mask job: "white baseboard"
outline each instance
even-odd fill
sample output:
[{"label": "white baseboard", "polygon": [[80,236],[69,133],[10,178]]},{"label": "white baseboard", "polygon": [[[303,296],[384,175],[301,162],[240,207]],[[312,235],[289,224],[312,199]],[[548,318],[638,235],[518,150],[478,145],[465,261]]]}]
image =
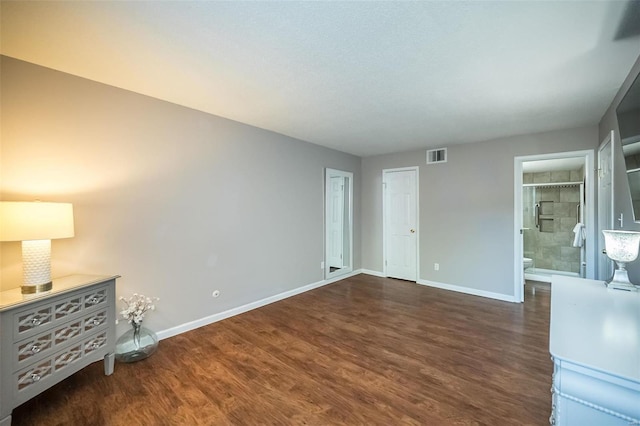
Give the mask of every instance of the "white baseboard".
[{"label": "white baseboard", "polygon": [[287,291],[256,301],[215,314],[196,320],[173,327],[156,333],[160,340],[164,339],[214,323],[246,312],[308,291],[360,274],[363,270],[357,270],[350,273],[337,277],[326,280],[323,280]]},{"label": "white baseboard", "polygon": [[385,276],[382,272],[366,269],[360,269],[359,271],[364,274],[380,277],[384,278]]},{"label": "white baseboard", "polygon": [[[514,296],[491,292],[465,287],[448,284],[425,280],[419,279],[415,282],[419,284],[442,289],[478,296],[509,302],[517,303]],[[361,273],[384,278],[385,276],[382,272],[365,269],[360,269]]]},{"label": "white baseboard", "polygon": [[419,284],[442,289],[463,293],[471,295],[494,299],[504,301],[515,303],[520,302],[515,300],[514,296],[498,293],[491,292],[460,286],[424,280],[421,279],[416,282]]}]

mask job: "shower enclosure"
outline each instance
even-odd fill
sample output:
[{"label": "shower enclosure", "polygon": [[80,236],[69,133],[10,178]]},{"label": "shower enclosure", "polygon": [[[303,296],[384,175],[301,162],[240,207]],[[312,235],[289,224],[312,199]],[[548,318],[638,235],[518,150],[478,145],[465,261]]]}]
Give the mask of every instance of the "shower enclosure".
[{"label": "shower enclosure", "polygon": [[[576,238],[574,229],[578,223],[584,224],[583,208],[584,204],[584,182],[551,182],[527,183],[523,184],[523,223],[524,227],[523,238],[524,257],[533,259],[533,266],[525,270],[525,279],[550,282],[551,275],[567,275],[584,277],[585,253],[584,241]],[[529,181],[541,180],[530,177]],[[575,174],[566,172],[568,177]]]}]

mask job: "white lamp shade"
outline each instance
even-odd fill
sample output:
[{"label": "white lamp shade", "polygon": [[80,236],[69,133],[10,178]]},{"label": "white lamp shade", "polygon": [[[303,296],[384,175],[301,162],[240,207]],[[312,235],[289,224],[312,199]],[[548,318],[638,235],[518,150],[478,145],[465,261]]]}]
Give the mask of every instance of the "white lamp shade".
[{"label": "white lamp shade", "polygon": [[49,239],[69,238],[74,236],[73,208],[71,203],[29,202],[0,202],[0,241],[51,240]]}]

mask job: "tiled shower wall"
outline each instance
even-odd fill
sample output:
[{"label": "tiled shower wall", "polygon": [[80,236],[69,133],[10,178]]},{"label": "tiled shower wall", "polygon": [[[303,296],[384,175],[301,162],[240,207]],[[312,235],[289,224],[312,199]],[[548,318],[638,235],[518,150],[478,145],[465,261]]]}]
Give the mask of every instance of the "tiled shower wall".
[{"label": "tiled shower wall", "polygon": [[[523,187],[524,223],[524,228],[530,228],[524,231],[524,256],[533,259],[536,268],[579,273],[580,269],[580,248],[573,247],[574,234],[573,229],[577,222],[577,206],[580,202],[580,186],[571,187]],[[582,182],[584,174],[583,168],[573,171],[561,171],[523,174],[523,184],[535,183]],[[541,217],[547,219],[542,221],[542,231],[535,226],[535,204],[545,201],[549,203],[544,203],[545,208]]]}]

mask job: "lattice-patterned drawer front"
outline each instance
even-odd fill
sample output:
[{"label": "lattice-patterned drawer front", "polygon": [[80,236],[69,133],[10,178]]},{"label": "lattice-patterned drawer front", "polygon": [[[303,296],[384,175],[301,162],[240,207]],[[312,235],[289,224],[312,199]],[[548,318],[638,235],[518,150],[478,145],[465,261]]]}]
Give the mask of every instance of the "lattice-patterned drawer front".
[{"label": "lattice-patterned drawer front", "polygon": [[101,311],[86,317],[84,320],[84,329],[85,333],[90,332],[93,330],[106,324],[108,316],[106,311]]},{"label": "lattice-patterned drawer front", "polygon": [[51,305],[40,307],[32,311],[22,312],[15,315],[14,320],[15,327],[14,330],[14,335],[19,338],[21,335],[25,335],[35,330],[45,328],[51,324],[53,318],[52,311],[53,309]]},{"label": "lattice-patterned drawer front", "polygon": [[15,362],[16,370],[20,365],[25,365],[30,362],[36,357],[41,356],[47,356],[45,354],[51,351],[53,344],[53,336],[52,332],[47,332],[21,342],[15,345]]},{"label": "lattice-patterned drawer front", "polygon": [[35,385],[51,376],[53,372],[51,359],[47,359],[21,372],[17,373],[15,382],[18,392],[24,391],[30,387]]},{"label": "lattice-patterned drawer front", "polygon": [[54,315],[56,320],[65,320],[70,317],[70,316],[79,312],[82,310],[82,296],[78,295],[78,296],[64,300],[60,302],[54,304]]},{"label": "lattice-patterned drawer front", "polygon": [[53,362],[55,371],[57,372],[79,360],[82,356],[82,344],[78,344],[73,346],[58,354],[54,358]]},{"label": "lattice-patterned drawer front", "polygon": [[81,335],[82,331],[82,319],[80,319],[64,325],[58,328],[54,332],[54,341],[55,345],[60,345],[68,342],[77,337]]},{"label": "lattice-patterned drawer front", "polygon": [[85,341],[84,346],[84,354],[87,355],[105,346],[107,342],[107,333],[103,332],[91,337]]},{"label": "lattice-patterned drawer front", "polygon": [[107,288],[103,288],[91,292],[84,295],[84,308],[89,309],[99,305],[102,306],[106,305],[107,301]]}]

